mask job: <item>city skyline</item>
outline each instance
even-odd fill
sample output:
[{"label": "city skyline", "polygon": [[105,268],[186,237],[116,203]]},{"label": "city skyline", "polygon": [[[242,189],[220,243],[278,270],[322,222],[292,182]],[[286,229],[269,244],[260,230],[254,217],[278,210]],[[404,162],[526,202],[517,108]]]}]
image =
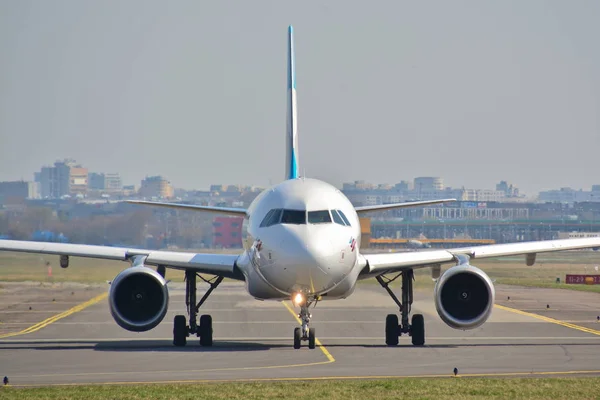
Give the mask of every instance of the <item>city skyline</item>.
[{"label": "city skyline", "polygon": [[418,176],[443,176],[448,186],[487,187],[501,180],[507,180],[528,194],[563,187],[589,188],[598,182],[595,159],[600,140],[600,50],[595,42],[600,33],[600,3],[546,1],[485,3],[459,2],[412,3],[382,0],[376,7],[338,0],[330,0],[325,4],[257,1],[232,4],[187,2],[167,5],[158,1],[84,3],[58,0],[51,3],[7,2],[0,4],[0,50],[3,54],[0,101],[0,182],[29,177],[41,164],[55,160],[54,153],[84,161],[90,171],[120,171],[124,182],[139,182],[146,175],[165,175],[178,188],[203,188],[215,182],[236,182],[265,187],[283,180],[285,121],[285,27],[292,23],[296,28],[300,171],[340,187],[346,181],[392,182]]},{"label": "city skyline", "polygon": [[[361,179],[352,179],[343,182],[337,187],[341,189],[347,186],[361,185],[368,186],[368,190],[384,190],[388,187],[393,190],[418,190],[416,180],[438,180],[438,190],[454,189],[457,190],[463,189],[478,190],[499,190],[498,185],[505,185],[507,189],[500,189],[503,191],[515,189],[517,197],[523,197],[532,198],[537,196],[540,192],[532,193],[523,193],[518,186],[504,179],[497,182],[488,182],[487,186],[481,187],[475,187],[464,184],[460,184],[457,186],[446,185],[444,176],[431,177],[433,176],[418,175],[413,177],[399,177],[395,182],[385,182],[369,181]],[[95,189],[93,180],[100,176],[115,177],[112,179],[119,179],[118,187],[129,187],[133,186],[138,187],[145,180],[155,178],[163,178],[170,182],[171,180],[168,176],[159,173],[155,174],[145,173],[141,179],[136,182],[123,182],[121,178],[122,174],[118,171],[92,170],[82,163],[72,157],[68,157],[63,159],[57,159],[52,163],[43,163],[38,167],[38,171],[34,171],[31,175],[31,179],[26,179],[22,178],[9,181],[0,181],[1,182],[39,182],[39,176],[43,173],[44,169],[53,168],[58,164],[71,164],[87,171],[88,181],[87,186],[91,189]],[[211,187],[216,186],[233,186],[252,187],[265,189],[269,186],[253,185],[249,183],[241,182],[218,182],[214,181],[205,187],[181,187],[173,185],[174,189],[189,191],[200,190],[212,190]],[[597,182],[587,187],[580,188],[570,186],[549,188],[548,191],[556,191],[566,189],[577,191],[593,190],[597,191],[600,186]]]}]

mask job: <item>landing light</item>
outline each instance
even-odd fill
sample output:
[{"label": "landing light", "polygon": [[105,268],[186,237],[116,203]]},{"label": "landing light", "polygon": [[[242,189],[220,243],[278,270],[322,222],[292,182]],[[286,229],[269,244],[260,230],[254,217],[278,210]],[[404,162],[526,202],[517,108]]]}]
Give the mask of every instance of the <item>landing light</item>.
[{"label": "landing light", "polygon": [[292,296],[292,301],[295,306],[300,306],[304,304],[305,302],[305,297],[303,293],[298,292]]}]

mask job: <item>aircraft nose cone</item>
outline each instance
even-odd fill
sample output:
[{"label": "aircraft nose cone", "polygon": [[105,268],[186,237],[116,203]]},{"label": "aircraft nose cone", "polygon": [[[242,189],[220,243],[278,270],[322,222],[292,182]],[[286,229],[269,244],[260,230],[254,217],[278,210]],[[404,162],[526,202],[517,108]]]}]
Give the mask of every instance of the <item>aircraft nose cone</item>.
[{"label": "aircraft nose cone", "polygon": [[312,230],[305,226],[284,226],[274,252],[278,255],[276,264],[261,269],[264,276],[279,289],[290,293],[301,290],[311,293],[317,293],[328,289],[337,283],[331,268],[335,266],[331,264],[330,257],[333,251],[331,242],[327,236],[319,233],[318,230]]}]

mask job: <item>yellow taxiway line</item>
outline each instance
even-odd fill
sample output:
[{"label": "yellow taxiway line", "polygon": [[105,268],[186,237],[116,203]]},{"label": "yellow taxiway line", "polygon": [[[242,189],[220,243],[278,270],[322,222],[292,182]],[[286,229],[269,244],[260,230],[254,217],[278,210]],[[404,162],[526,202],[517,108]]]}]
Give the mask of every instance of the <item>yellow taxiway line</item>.
[{"label": "yellow taxiway line", "polygon": [[[319,340],[319,339],[315,338],[315,344],[318,346],[329,361],[331,363],[335,362],[335,359],[329,352],[322,344]],[[297,321],[297,322],[301,324],[302,323],[293,309],[284,301],[281,302],[294,317]]]},{"label": "yellow taxiway line", "polygon": [[600,336],[600,331],[588,328],[570,323],[539,315],[512,308],[496,304],[495,307],[499,309],[534,318],[547,322],[573,329],[592,334]]},{"label": "yellow taxiway line", "polygon": [[71,308],[63,312],[46,319],[38,323],[18,332],[9,333],[0,335],[0,339],[5,338],[28,334],[35,332],[59,320],[71,315],[99,302],[107,297],[108,293],[105,292],[85,302]]}]

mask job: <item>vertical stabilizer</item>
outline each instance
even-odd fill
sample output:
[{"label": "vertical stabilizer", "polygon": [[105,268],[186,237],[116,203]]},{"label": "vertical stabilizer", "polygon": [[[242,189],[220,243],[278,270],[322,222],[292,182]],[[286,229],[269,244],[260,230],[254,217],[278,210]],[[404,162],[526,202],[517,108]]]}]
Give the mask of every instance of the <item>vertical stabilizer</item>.
[{"label": "vertical stabilizer", "polygon": [[287,73],[288,77],[287,90],[287,124],[286,147],[286,174],[285,179],[293,179],[298,178],[299,174],[298,165],[298,150],[297,127],[296,89],[295,60],[294,52],[293,27],[289,25],[288,34],[288,58]]}]

